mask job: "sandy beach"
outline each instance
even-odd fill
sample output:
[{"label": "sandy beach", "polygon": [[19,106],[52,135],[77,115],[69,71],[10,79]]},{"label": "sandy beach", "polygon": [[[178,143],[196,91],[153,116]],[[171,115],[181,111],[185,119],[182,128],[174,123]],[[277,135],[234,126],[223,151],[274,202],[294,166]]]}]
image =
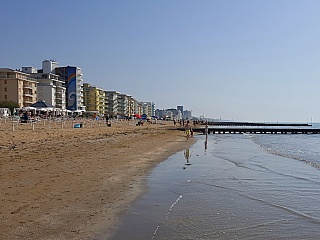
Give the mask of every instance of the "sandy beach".
[{"label": "sandy beach", "polygon": [[138,196],[146,190],[141,177],[145,176],[158,163],[166,159],[173,154],[192,145],[196,140],[192,139],[187,142],[183,131],[173,130],[172,121],[159,124],[144,124],[144,126],[135,126],[133,122],[113,122],[111,127],[106,127],[104,121],[86,122],[83,128],[71,128],[74,124],[80,121],[56,122],[42,121],[33,125],[29,123],[20,124],[6,122],[2,119],[0,123],[0,197],[0,239],[92,239],[101,234],[108,236],[112,234],[122,213],[131,206]]}]

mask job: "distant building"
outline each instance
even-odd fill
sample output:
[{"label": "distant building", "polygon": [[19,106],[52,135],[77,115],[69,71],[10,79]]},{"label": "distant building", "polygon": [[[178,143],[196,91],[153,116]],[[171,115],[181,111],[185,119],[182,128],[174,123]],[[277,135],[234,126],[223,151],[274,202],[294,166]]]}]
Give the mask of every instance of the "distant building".
[{"label": "distant building", "polygon": [[174,118],[175,120],[179,120],[183,118],[182,115],[181,111],[176,109],[172,109],[174,108],[170,109],[166,109],[167,116],[170,116],[170,118]]},{"label": "distant building", "polygon": [[191,119],[192,117],[192,113],[193,112],[187,110],[183,111],[183,118],[186,119]]},{"label": "distant building", "polygon": [[155,115],[159,117],[159,118],[163,118],[166,117],[166,112],[163,108],[163,110],[157,109],[155,111]]},{"label": "distant building", "polygon": [[18,103],[20,107],[25,107],[31,105],[37,101],[37,81],[28,74],[17,70],[13,70],[8,68],[0,68],[0,101],[12,101]]},{"label": "distant building", "polygon": [[177,106],[177,110],[179,110],[183,115],[183,106]]},{"label": "distant building", "polygon": [[139,114],[139,110],[138,110],[139,108],[138,101],[134,98],[131,96],[128,97],[129,105],[129,117],[133,117],[136,113],[137,114],[142,115],[140,114]]},{"label": "distant building", "polygon": [[135,108],[135,114],[137,114],[141,116],[142,114],[143,116],[143,104],[140,102],[136,101],[135,104],[136,105]]},{"label": "distant building", "polygon": [[129,117],[129,96],[125,94],[118,94],[118,115],[124,117]]},{"label": "distant building", "polygon": [[144,114],[148,116],[154,116],[155,114],[155,102],[140,102],[141,105],[143,109],[143,114]]},{"label": "distant building", "polygon": [[83,86],[84,105],[86,106],[86,111],[93,112],[100,114],[105,114],[105,93],[103,89],[99,87],[97,87],[88,83],[84,83]]},{"label": "distant building", "polygon": [[109,115],[110,116],[117,116],[118,114],[118,94],[120,94],[119,92],[115,91],[104,91],[105,93],[105,114]]}]

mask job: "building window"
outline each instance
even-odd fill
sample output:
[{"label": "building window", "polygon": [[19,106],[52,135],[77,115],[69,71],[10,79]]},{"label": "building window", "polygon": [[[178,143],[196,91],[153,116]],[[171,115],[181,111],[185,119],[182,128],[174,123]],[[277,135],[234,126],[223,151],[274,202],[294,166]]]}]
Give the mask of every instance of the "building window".
[{"label": "building window", "polygon": [[7,88],[4,88],[4,92],[7,92]]},{"label": "building window", "polygon": [[7,95],[4,95],[4,99],[7,99]]},{"label": "building window", "polygon": [[7,84],[7,80],[4,80],[4,84]]}]

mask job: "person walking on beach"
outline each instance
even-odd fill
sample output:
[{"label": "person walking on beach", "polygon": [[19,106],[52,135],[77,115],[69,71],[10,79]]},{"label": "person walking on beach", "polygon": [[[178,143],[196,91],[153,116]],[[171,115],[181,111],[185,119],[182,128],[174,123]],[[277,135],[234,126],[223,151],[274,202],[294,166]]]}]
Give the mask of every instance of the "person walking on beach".
[{"label": "person walking on beach", "polygon": [[208,124],[206,124],[205,129],[205,134],[208,135]]},{"label": "person walking on beach", "polygon": [[185,129],[187,140],[188,142],[188,138],[189,139],[192,128],[190,122],[189,121],[189,119],[185,125]]}]

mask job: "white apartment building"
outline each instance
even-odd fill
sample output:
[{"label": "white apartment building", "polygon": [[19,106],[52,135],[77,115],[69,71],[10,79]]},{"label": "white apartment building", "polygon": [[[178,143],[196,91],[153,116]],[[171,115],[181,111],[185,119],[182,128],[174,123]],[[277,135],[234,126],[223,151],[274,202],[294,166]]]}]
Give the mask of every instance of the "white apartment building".
[{"label": "white apartment building", "polygon": [[105,114],[107,114],[109,116],[117,116],[118,114],[118,96],[120,93],[121,92],[113,91],[104,91],[105,93]]},{"label": "white apartment building", "polygon": [[66,109],[66,89],[64,81],[62,81],[58,75],[51,73],[54,72],[43,64],[43,69],[37,71],[37,69],[32,67],[22,67],[22,72],[30,74],[30,76],[34,78],[38,81],[37,90],[37,101],[44,101],[58,108],[62,109]]},{"label": "white apartment building", "polygon": [[148,116],[154,116],[155,114],[155,102],[140,102],[140,103],[142,106],[143,110],[143,114],[147,115]]},{"label": "white apartment building", "polygon": [[129,96],[125,94],[118,94],[118,115],[124,117],[129,117]]}]

